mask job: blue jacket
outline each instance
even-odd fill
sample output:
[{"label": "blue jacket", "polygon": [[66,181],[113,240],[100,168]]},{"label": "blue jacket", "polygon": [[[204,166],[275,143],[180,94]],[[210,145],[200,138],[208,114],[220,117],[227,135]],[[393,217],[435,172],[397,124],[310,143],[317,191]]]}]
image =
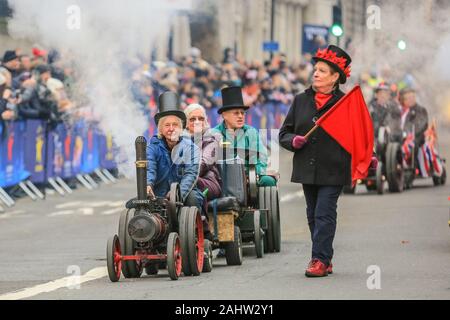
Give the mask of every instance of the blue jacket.
[{"label": "blue jacket", "polygon": [[157,197],[165,197],[170,190],[170,185],[175,182],[179,182],[183,202],[185,201],[190,192],[194,191],[200,207],[203,201],[203,197],[201,193],[196,187],[199,172],[200,150],[190,139],[181,137],[179,143],[170,152],[164,138],[152,137],[147,146],[147,157],[148,161],[147,178],[147,184],[152,187],[154,192]]}]

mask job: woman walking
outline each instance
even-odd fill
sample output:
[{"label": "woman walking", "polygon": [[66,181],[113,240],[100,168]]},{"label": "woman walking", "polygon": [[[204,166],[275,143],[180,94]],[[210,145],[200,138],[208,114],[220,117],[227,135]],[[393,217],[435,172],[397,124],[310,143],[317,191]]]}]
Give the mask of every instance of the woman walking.
[{"label": "woman walking", "polygon": [[295,153],[293,161],[294,165],[291,182],[302,184],[307,206],[307,216],[312,242],[312,257],[304,275],[308,277],[325,277],[333,272],[332,260],[333,256],[333,241],[335,236],[337,220],[337,202],[344,186],[351,184],[351,156],[346,150],[320,127],[307,139],[305,135],[315,126],[315,122],[336,104],[345,95],[338,86],[345,83],[350,75],[351,58],[345,51],[338,47],[331,45],[326,49],[319,50],[313,59],[315,63],[312,87],[296,97],[292,105],[279,134],[280,144],[286,149]]}]

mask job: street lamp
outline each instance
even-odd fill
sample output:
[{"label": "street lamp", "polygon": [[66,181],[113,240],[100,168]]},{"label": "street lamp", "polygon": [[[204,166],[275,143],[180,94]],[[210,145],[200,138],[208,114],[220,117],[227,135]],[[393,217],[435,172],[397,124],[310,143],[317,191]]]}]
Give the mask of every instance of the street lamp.
[{"label": "street lamp", "polygon": [[407,47],[407,43],[403,40],[399,40],[397,45],[398,47],[401,51],[405,51]]}]

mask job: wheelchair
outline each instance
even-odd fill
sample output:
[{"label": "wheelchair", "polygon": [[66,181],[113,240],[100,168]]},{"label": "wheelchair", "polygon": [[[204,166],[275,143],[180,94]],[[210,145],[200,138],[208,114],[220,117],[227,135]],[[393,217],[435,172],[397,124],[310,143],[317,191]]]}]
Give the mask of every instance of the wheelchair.
[{"label": "wheelchair", "polygon": [[243,261],[243,244],[251,244],[255,249],[257,258],[262,258],[265,253],[280,252],[281,248],[281,232],[278,187],[258,187],[258,178],[255,165],[250,165],[248,174],[246,173],[245,157],[238,157],[229,159],[225,158],[217,162],[222,178],[222,197],[208,202],[208,212],[210,228],[214,236],[214,240],[212,244],[213,249],[224,248],[227,265],[241,265]]}]

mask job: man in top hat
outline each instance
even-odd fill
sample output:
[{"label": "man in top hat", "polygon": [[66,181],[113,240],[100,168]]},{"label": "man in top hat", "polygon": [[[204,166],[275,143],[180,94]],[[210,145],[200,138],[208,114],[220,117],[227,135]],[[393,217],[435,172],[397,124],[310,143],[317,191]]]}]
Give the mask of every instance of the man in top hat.
[{"label": "man in top hat", "polygon": [[227,143],[235,150],[239,150],[248,151],[250,158],[246,163],[247,173],[249,168],[249,164],[256,165],[256,171],[260,178],[259,182],[259,186],[276,186],[276,179],[271,176],[266,175],[267,165],[267,150],[260,138],[258,130],[244,123],[246,113],[249,107],[244,105],[241,87],[232,86],[222,89],[222,106],[217,112],[222,115],[223,121],[213,129],[222,136],[222,143]]},{"label": "man in top hat", "polygon": [[148,169],[147,170],[147,193],[151,196],[165,197],[169,193],[171,184],[175,182],[179,183],[183,203],[188,206],[197,206],[201,212],[204,199],[203,195],[196,186],[199,171],[200,155],[200,150],[190,139],[182,136],[182,132],[186,123],[186,117],[184,112],[180,110],[178,95],[172,92],[166,92],[159,96],[159,112],[155,116],[155,121],[158,129],[157,134],[150,139],[147,148]]}]

